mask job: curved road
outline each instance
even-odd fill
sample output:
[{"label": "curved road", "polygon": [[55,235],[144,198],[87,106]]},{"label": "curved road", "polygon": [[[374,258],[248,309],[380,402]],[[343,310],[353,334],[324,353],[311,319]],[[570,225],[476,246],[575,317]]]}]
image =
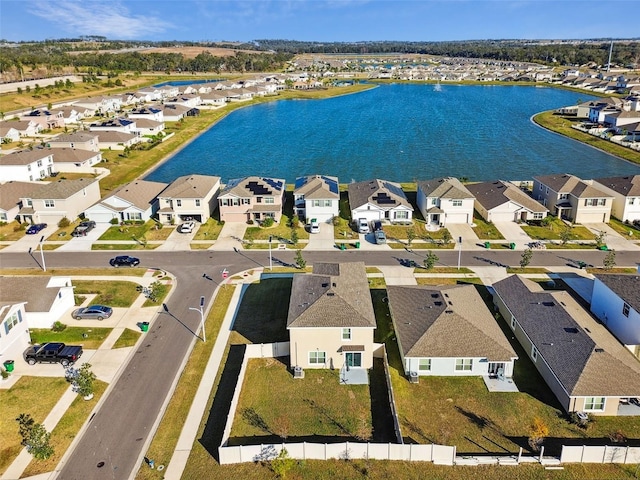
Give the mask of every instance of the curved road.
[{"label": "curved road", "polygon": [[[174,274],[177,280],[175,289],[166,303],[169,313],[159,313],[142,343],[118,378],[64,464],[57,478],[68,480],[105,480],[134,478],[163,406],[195,339],[193,332],[199,328],[200,318],[196,312],[189,311],[189,307],[197,307],[202,294],[209,301],[217,285],[222,280],[221,271],[226,267],[230,276],[240,271],[269,265],[268,251],[227,252],[191,251],[187,252],[136,252],[144,266],[161,268]],[[412,259],[421,264],[426,251],[409,252],[402,250],[378,252],[352,250],[343,252],[302,252],[308,264],[320,261],[362,261],[369,265],[398,265],[401,259]],[[601,266],[605,252],[578,250],[534,251],[532,266],[560,266],[573,265],[580,260],[596,266]],[[70,252],[45,252],[46,268],[84,267],[101,268],[107,266],[113,252],[74,253]],[[478,251],[463,251],[461,264],[466,266],[519,265],[521,251]],[[40,254],[32,256],[26,253],[0,253],[0,268],[39,268]],[[636,266],[640,261],[639,252],[616,252],[617,265]],[[456,266],[458,261],[458,251],[437,251],[440,265]],[[293,262],[294,253],[278,251],[274,253],[274,265]]]}]

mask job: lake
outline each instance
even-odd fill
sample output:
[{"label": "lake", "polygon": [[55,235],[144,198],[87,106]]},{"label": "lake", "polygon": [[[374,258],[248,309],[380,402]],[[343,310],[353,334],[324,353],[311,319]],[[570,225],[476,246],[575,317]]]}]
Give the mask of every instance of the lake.
[{"label": "lake", "polygon": [[256,105],[234,111],[148,175],[147,180],[170,182],[179,176],[194,173],[220,176],[224,182],[233,178],[254,175],[283,178],[292,183],[297,176],[317,173],[338,176],[341,183],[378,178],[405,182],[445,176],[465,177],[472,181],[529,179],[534,175],[568,173],[587,179],[598,177],[640,173],[640,167],[534,125],[529,118],[536,113],[569,105],[592,98],[585,94],[551,88],[526,86],[470,86],[442,85],[440,92],[432,85],[390,84],[355,94],[319,100],[284,100]]}]

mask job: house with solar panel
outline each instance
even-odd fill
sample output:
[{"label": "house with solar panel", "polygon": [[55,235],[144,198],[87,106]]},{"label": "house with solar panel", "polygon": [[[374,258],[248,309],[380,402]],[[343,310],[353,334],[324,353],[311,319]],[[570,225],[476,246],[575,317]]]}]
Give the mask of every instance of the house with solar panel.
[{"label": "house with solar panel", "polygon": [[337,177],[326,176],[322,175],[307,176],[299,177],[295,180],[294,194],[295,214],[301,219],[316,219],[320,222],[332,223],[334,217],[339,215],[339,201],[340,197]]},{"label": "house with solar panel", "polygon": [[417,182],[416,203],[428,226],[445,227],[449,224],[473,224],[474,196],[456,177],[446,177]]},{"label": "house with solar panel", "polygon": [[518,391],[510,380],[513,374],[514,366],[517,355],[473,285],[437,286],[387,286],[388,304],[405,372],[414,383],[419,376],[480,376],[500,382],[486,383],[492,386],[504,381],[504,390]]},{"label": "house with solar panel", "polygon": [[228,222],[262,222],[265,218],[270,217],[277,223],[281,219],[284,202],[285,180],[254,176],[231,180],[225,185],[218,198],[218,203],[221,221]]},{"label": "house with solar panel", "polygon": [[401,187],[398,183],[378,179],[348,184],[348,197],[353,221],[363,218],[369,222],[377,220],[393,223],[412,223],[413,209]]},{"label": "house with solar panel", "polygon": [[640,408],[637,404],[640,393],[640,363],[637,358],[566,291],[544,291],[539,284],[515,274],[493,284],[495,305],[530,359],[561,405],[566,412],[583,412],[595,415],[640,415]]},{"label": "house with solar panel", "polygon": [[192,220],[203,223],[209,219],[217,206],[217,200],[220,189],[220,177],[194,174],[179,177],[158,195],[159,208],[158,215],[160,222],[166,224]]}]

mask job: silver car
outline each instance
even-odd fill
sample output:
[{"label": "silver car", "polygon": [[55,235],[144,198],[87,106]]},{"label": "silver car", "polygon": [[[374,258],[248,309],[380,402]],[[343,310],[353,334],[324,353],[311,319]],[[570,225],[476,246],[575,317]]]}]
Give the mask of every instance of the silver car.
[{"label": "silver car", "polygon": [[99,305],[92,305],[87,307],[79,308],[73,311],[72,316],[75,320],[88,319],[93,319],[102,320],[111,316],[113,312],[112,308],[107,306]]}]

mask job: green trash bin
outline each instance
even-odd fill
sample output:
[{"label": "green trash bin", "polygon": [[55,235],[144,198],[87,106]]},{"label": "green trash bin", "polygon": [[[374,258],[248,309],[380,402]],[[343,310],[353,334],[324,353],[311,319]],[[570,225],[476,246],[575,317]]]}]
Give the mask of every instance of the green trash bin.
[{"label": "green trash bin", "polygon": [[361,242],[357,241],[355,243],[355,248],[358,249],[360,248],[360,243]]},{"label": "green trash bin", "polygon": [[3,362],[4,367],[7,372],[13,372],[14,370],[14,360],[8,360]]},{"label": "green trash bin", "polygon": [[509,246],[511,250],[515,250],[516,244],[512,242],[509,245]]},{"label": "green trash bin", "polygon": [[140,325],[141,331],[143,332],[147,332],[149,327],[149,322],[142,322]]},{"label": "green trash bin", "polygon": [[490,243],[489,241],[485,241],[484,243],[484,247],[487,249],[491,248],[490,247]]},{"label": "green trash bin", "polygon": [[599,246],[598,249],[602,251],[608,251],[608,247],[605,245],[601,245],[603,246]]},{"label": "green trash bin", "polygon": [[344,243],[340,244],[340,250],[344,250],[342,251],[346,250],[346,245],[347,244]]}]

